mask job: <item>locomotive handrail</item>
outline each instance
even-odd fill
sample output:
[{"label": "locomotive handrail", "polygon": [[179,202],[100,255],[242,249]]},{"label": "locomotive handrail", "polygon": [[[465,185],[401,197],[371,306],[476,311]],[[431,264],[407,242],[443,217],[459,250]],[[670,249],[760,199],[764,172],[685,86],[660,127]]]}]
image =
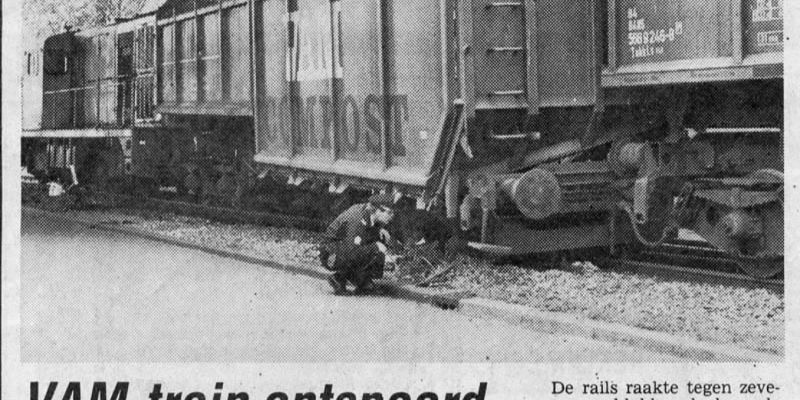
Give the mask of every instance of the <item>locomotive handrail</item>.
[{"label": "locomotive handrail", "polygon": [[741,133],[782,133],[782,128],[770,127],[758,128],[748,127],[720,128],[709,127],[711,128],[706,128],[704,132],[710,134],[718,134]]},{"label": "locomotive handrail", "polygon": [[[97,84],[93,84],[87,86],[77,87],[66,89],[51,90],[42,92],[45,94],[54,94],[74,92],[92,89],[92,90],[97,89]],[[118,82],[101,84],[101,85],[106,87],[110,86],[127,85],[129,82],[120,81],[116,81]],[[110,77],[106,79],[111,79]]]},{"label": "locomotive handrail", "polygon": [[96,89],[96,86],[92,85],[94,86],[88,86],[65,89],[63,89],[46,91],[42,92],[46,95],[49,94],[56,94],[74,92],[82,90],[91,89]]},{"label": "locomotive handrail", "polygon": [[[120,75],[122,76],[101,78],[94,81],[89,85],[79,87],[75,87],[66,89],[48,90],[43,91],[44,94],[54,94],[74,92],[82,90],[95,89],[97,88],[97,83],[101,81],[101,86],[123,85],[127,85],[129,83],[124,81],[124,78],[128,78],[128,75]],[[115,82],[108,83],[109,80],[113,80]]]},{"label": "locomotive handrail", "polygon": [[486,8],[499,7],[520,7],[522,6],[522,2],[516,1],[518,2],[491,2],[486,5]]},{"label": "locomotive handrail", "polygon": [[513,47],[514,46],[511,46],[507,47],[489,47],[486,52],[521,52],[525,50],[523,47],[519,46]]}]

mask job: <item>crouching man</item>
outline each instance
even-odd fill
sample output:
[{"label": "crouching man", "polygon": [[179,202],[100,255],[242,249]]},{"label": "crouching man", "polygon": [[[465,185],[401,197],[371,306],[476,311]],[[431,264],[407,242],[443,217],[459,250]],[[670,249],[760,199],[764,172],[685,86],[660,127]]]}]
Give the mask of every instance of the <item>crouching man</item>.
[{"label": "crouching man", "polygon": [[[386,245],[390,239],[386,226],[390,223],[394,216],[393,208],[393,197],[389,194],[377,194],[370,197],[368,203],[355,205],[342,212],[328,227],[320,252],[320,261],[324,267],[335,272],[327,280],[333,288],[336,295],[347,294],[347,282],[355,285],[355,294],[365,294],[374,290],[373,279],[382,278],[385,264],[387,260]],[[335,256],[331,264],[331,255]]]}]

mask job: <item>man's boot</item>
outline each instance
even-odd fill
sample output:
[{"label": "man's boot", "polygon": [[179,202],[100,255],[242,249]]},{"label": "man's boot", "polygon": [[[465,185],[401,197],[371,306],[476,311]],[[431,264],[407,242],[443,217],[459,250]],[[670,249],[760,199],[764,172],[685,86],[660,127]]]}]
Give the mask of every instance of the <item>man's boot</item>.
[{"label": "man's boot", "polygon": [[355,290],[354,294],[359,295],[366,295],[374,293],[377,289],[375,285],[371,279],[367,279],[358,285]]}]

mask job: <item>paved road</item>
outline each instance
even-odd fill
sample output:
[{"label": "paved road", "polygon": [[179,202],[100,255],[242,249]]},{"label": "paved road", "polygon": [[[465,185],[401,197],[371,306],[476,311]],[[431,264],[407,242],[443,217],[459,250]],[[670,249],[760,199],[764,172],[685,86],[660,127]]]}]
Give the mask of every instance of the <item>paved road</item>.
[{"label": "paved road", "polygon": [[121,234],[100,231],[23,212],[21,271],[21,349],[24,362],[182,362],[188,361],[227,362],[376,361],[380,362],[591,361],[669,361],[672,357],[580,338],[546,335],[496,321],[469,318],[461,314],[411,302],[381,297],[334,297],[325,282]]}]

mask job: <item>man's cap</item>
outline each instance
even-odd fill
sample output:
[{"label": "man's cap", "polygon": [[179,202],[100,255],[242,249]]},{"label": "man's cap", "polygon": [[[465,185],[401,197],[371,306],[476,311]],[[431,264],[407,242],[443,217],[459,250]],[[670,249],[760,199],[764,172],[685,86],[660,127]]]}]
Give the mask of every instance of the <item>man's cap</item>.
[{"label": "man's cap", "polygon": [[369,203],[373,205],[378,206],[390,208],[394,207],[394,196],[388,193],[379,193],[373,195],[369,197]]}]

